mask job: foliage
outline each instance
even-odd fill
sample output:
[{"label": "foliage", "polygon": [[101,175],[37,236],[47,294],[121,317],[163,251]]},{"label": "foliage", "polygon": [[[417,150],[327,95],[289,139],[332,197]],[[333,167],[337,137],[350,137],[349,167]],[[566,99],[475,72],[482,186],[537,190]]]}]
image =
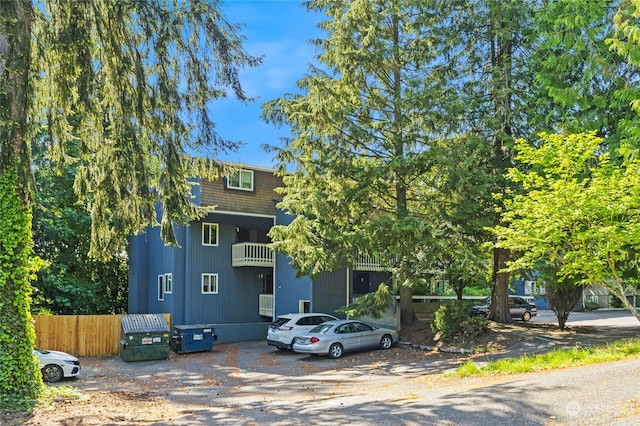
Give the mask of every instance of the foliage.
[{"label": "foliage", "polygon": [[545,288],[545,297],[551,309],[555,314],[558,321],[559,328],[563,330],[571,312],[573,312],[582,294],[583,286],[575,284],[573,280],[566,278],[559,282],[557,278],[557,267],[546,265],[540,268],[540,273],[539,280]]},{"label": "foliage", "polygon": [[516,374],[587,365],[604,362],[616,361],[631,358],[636,358],[640,356],[640,339],[629,339],[618,341],[605,345],[584,348],[558,349],[542,354],[531,356],[527,355],[515,358],[508,358],[489,362],[486,366],[473,368],[472,360],[460,367],[455,374],[461,377],[494,375],[499,374]]},{"label": "foliage", "polygon": [[32,350],[35,340],[35,331],[32,324],[29,306],[31,290],[30,283],[42,263],[38,258],[32,257],[31,234],[31,215],[29,210],[21,201],[16,189],[18,177],[15,169],[7,168],[0,175],[0,295],[0,358],[0,409],[19,409],[30,410],[43,388],[37,362]]},{"label": "foliage", "polygon": [[487,319],[481,316],[472,316],[467,319],[460,324],[460,327],[456,337],[456,341],[463,342],[468,342],[472,341],[476,338],[483,335],[487,331],[488,325]]},{"label": "foliage", "polygon": [[434,319],[431,325],[432,332],[437,335],[440,340],[444,342],[459,341],[465,341],[481,335],[486,331],[487,323],[486,319],[479,316],[471,316],[471,304],[466,301],[457,300],[441,305],[434,315]]},{"label": "foliage", "polygon": [[43,391],[41,396],[38,402],[38,406],[47,409],[55,409],[56,401],[63,400],[75,400],[85,402],[89,400],[89,396],[81,392],[76,388],[69,386],[46,386]]},{"label": "foliage", "polygon": [[480,287],[466,286],[463,291],[463,295],[468,296],[489,296],[490,294],[490,289],[487,287]]},{"label": "foliage", "polygon": [[[30,142],[46,130],[53,165],[73,164],[76,169],[74,190],[91,215],[90,255],[106,258],[123,253],[128,235],[142,232],[149,226],[161,225],[161,235],[167,244],[177,244],[173,230],[174,223],[184,223],[206,213],[192,202],[192,177],[213,178],[224,168],[213,157],[238,145],[217,136],[208,108],[209,102],[231,94],[243,101],[249,101],[238,80],[238,69],[259,64],[260,60],[244,53],[237,27],[228,23],[219,12],[219,3],[202,0],[185,2],[133,1],[104,2],[100,0],[60,2],[0,1],[0,177],[2,181],[2,227],[0,327],[0,399],[3,404],[31,404],[41,388],[41,378],[32,353],[34,338],[29,313],[31,290],[29,282],[40,265],[30,257],[32,242],[30,215],[34,184]],[[202,157],[191,158],[194,151]]]},{"label": "foliage", "polygon": [[450,83],[455,77],[442,61],[450,48],[446,40],[450,30],[442,16],[452,12],[447,3],[423,0],[335,1],[314,0],[306,3],[310,10],[324,12],[328,19],[320,24],[328,37],[313,41],[320,51],[318,58],[323,68],[315,68],[297,83],[304,95],[288,95],[264,104],[264,116],[270,123],[291,125],[292,135],[283,148],[276,150],[286,186],[279,208],[296,217],[289,226],[274,226],[271,232],[273,248],[289,255],[295,268],[304,274],[314,274],[353,264],[357,255],[366,254],[377,257],[390,266],[399,287],[402,321],[411,323],[415,318],[411,302],[412,289],[428,274],[438,267],[440,247],[447,239],[444,230],[447,221],[425,210],[421,197],[433,190],[433,179],[441,175],[435,170],[428,181],[426,175],[436,162],[433,146],[456,132],[460,123],[449,120],[460,112],[459,89]]},{"label": "foliage", "polygon": [[600,306],[597,302],[591,301],[588,301],[584,302],[584,307],[587,311],[591,311],[596,310],[600,308]]},{"label": "foliage", "polygon": [[70,165],[54,165],[47,161],[46,148],[34,143],[34,172],[36,180],[36,191],[33,215],[34,253],[47,262],[47,267],[40,271],[34,285],[32,313],[43,314],[49,313],[69,315],[126,313],[128,301],[128,269],[127,258],[124,253],[113,256],[108,260],[97,260],[88,256],[91,232],[91,218],[84,208],[78,204],[72,187],[76,169]]},{"label": "foliage", "polygon": [[91,255],[105,259],[125,251],[128,235],[144,232],[148,225],[158,225],[156,203],[160,204],[159,214],[162,237],[168,245],[177,245],[173,229],[175,223],[184,223],[207,213],[192,202],[192,177],[209,178],[218,177],[224,168],[213,156],[237,146],[215,134],[215,125],[208,108],[209,103],[231,94],[243,101],[249,100],[238,82],[238,69],[259,64],[260,59],[247,55],[242,48],[238,28],[224,19],[219,10],[218,2],[197,0],[188,2],[126,1],[107,3],[100,1],[70,2],[45,2],[34,14],[33,35],[38,41],[33,60],[33,92],[37,99],[31,111],[36,124],[46,123],[52,163],[56,165],[72,162],[76,170],[74,189],[92,216]]},{"label": "foliage", "polygon": [[508,179],[524,188],[526,192],[505,201],[504,220],[508,226],[497,227],[496,231],[501,239],[501,245],[521,252],[521,257],[510,264],[510,270],[533,268],[539,265],[541,259],[558,265],[557,278],[559,282],[567,280],[579,284],[597,283],[622,300],[625,306],[639,319],[638,313],[626,298],[624,276],[633,274],[638,269],[634,262],[629,262],[640,248],[640,200],[637,195],[640,190],[640,161],[631,157],[620,163],[611,160],[612,156],[602,150],[603,139],[591,134],[555,135],[542,134],[532,145],[523,140],[518,141],[518,159],[530,167],[527,171],[511,170]]},{"label": "foliage", "polygon": [[625,132],[625,123],[632,119],[635,114],[629,107],[629,102],[637,98],[640,93],[635,82],[640,77],[639,70],[630,63],[629,58],[623,51],[617,52],[609,47],[615,34],[614,18],[617,8],[608,0],[592,0],[587,2],[579,1],[545,2],[545,7],[535,15],[536,36],[538,43],[533,60],[536,66],[536,82],[543,88],[537,102],[544,117],[544,128],[556,132],[572,133],[595,132],[598,136],[605,137],[608,147],[617,147]]},{"label": "foliage", "polygon": [[356,299],[352,304],[337,309],[336,312],[345,314],[352,318],[367,317],[377,319],[381,317],[385,310],[393,304],[393,297],[387,285],[381,282],[376,292],[369,293]]}]

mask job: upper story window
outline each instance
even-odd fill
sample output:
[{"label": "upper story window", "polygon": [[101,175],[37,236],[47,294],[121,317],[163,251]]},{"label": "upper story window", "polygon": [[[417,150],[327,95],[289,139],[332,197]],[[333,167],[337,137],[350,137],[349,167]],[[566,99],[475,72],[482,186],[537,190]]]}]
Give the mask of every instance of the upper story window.
[{"label": "upper story window", "polygon": [[252,170],[246,170],[242,169],[237,172],[227,177],[227,188],[243,190],[249,191],[253,191],[254,187],[253,181],[254,173]]},{"label": "upper story window", "polygon": [[202,246],[218,246],[218,223],[202,223]]}]

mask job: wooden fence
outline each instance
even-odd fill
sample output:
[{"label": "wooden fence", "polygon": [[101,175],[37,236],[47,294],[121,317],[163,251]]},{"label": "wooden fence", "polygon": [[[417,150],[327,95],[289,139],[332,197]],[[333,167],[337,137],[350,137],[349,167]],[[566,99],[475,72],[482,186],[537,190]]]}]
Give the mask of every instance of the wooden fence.
[{"label": "wooden fence", "polygon": [[[36,335],[36,347],[43,349],[63,351],[78,356],[88,356],[112,354],[118,354],[120,350],[121,330],[121,315],[69,315],[39,316],[34,316]],[[171,314],[164,314],[166,321],[170,326]]]}]

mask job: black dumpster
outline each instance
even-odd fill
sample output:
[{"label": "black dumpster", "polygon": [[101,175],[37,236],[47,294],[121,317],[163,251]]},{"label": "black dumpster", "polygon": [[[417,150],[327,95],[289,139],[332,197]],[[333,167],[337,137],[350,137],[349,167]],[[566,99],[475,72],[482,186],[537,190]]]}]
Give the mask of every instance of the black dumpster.
[{"label": "black dumpster", "polygon": [[212,351],[213,342],[218,339],[217,338],[214,327],[210,324],[195,324],[191,325],[179,325],[173,326],[171,338],[171,346],[174,351],[178,353],[205,351]]},{"label": "black dumpster", "polygon": [[124,361],[137,361],[167,359],[169,355],[169,343],[170,331],[167,322],[162,314],[137,314],[133,315],[126,315],[121,318],[122,330],[121,337],[120,354]]}]

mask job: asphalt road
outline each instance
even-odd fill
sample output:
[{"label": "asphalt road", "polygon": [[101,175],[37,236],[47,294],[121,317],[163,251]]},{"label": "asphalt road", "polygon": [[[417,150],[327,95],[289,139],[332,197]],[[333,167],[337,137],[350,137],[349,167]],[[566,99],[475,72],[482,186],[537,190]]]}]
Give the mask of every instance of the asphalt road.
[{"label": "asphalt road", "polygon": [[[625,327],[639,327],[640,325],[637,319],[630,314],[628,310],[624,309],[603,309],[589,312],[574,312],[570,314],[567,325],[580,326],[602,326]],[[540,310],[537,315],[530,320],[533,322],[538,322],[553,323],[557,324],[557,320],[554,313],[550,310]]]},{"label": "asphalt road", "polygon": [[[184,415],[174,424],[208,425],[213,424],[326,425],[640,425],[640,358],[632,360],[530,374],[498,376],[485,378],[448,378],[438,374],[453,368],[466,360],[457,357],[425,353],[413,348],[395,347],[390,350],[349,354],[339,360],[330,360],[325,357],[314,357],[277,350],[260,341],[215,345],[213,352],[176,355],[165,361],[124,362],[118,357],[83,359],[83,376],[72,385],[85,390],[143,390],[185,408]],[[569,323],[584,325],[602,324],[621,327],[640,327],[636,320],[624,311],[600,311],[593,313],[572,315]],[[553,313],[542,311],[535,321],[554,321]]]}]

